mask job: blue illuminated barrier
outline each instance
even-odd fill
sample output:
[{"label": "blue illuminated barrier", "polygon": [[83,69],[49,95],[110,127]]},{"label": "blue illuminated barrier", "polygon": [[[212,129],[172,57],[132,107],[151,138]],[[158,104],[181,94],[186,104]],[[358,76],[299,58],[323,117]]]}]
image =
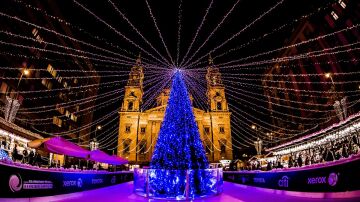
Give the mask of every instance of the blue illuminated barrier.
[{"label": "blue illuminated barrier", "polygon": [[80,171],[58,170],[35,168],[30,166],[26,167],[23,165],[17,165],[15,164],[11,165],[6,163],[0,162],[0,198],[8,198],[31,197],[45,196],[62,194],[82,191],[99,188],[131,181],[133,180],[133,173],[125,171],[114,172],[98,171]]},{"label": "blue illuminated barrier", "polygon": [[199,198],[216,195],[222,193],[223,187],[223,174],[222,169],[213,169],[191,170],[172,170],[150,169],[134,169],[134,193],[145,197],[157,199],[174,199],[179,200]]},{"label": "blue illuminated barrier", "polygon": [[230,171],[224,172],[224,180],[244,185],[248,185],[263,188],[271,189],[284,192],[294,193],[296,192],[305,197],[308,192],[310,197],[330,195],[344,197],[360,197],[360,156],[358,155],[336,161],[297,168],[283,169],[278,169],[270,171]]}]

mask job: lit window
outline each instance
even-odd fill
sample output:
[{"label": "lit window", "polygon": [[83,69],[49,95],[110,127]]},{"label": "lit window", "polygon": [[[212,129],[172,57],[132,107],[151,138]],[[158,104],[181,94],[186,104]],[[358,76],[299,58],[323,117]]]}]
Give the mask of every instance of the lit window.
[{"label": "lit window", "polygon": [[50,81],[46,79],[42,79],[42,84],[48,88],[48,89],[52,89],[52,85],[51,81]]},{"label": "lit window", "polygon": [[129,102],[128,105],[128,110],[133,110],[133,102]]},{"label": "lit window", "polygon": [[65,116],[70,117],[70,113],[67,109],[65,115]]},{"label": "lit window", "polygon": [[131,131],[131,126],[129,125],[127,125],[125,129],[126,134],[127,133],[130,133]]},{"label": "lit window", "polygon": [[221,154],[225,154],[226,150],[226,148],[225,144],[221,144],[220,149],[221,151],[220,152]]},{"label": "lit window", "polygon": [[331,14],[335,21],[336,20],[339,18],[337,14],[333,11],[332,10]]},{"label": "lit window", "polygon": [[53,124],[58,126],[59,127],[63,126],[62,125],[62,120],[55,116],[53,118]]},{"label": "lit window", "polygon": [[145,127],[141,127],[140,133],[141,132],[143,135],[146,131],[146,128]]},{"label": "lit window", "polygon": [[210,127],[204,127],[204,133],[208,135],[209,133],[210,135]]},{"label": "lit window", "polygon": [[62,77],[61,76],[57,76],[57,80],[60,84],[62,81]]},{"label": "lit window", "polygon": [[8,88],[8,85],[4,82],[2,82],[0,89],[1,89],[1,93],[6,93]]},{"label": "lit window", "polygon": [[76,116],[73,114],[71,114],[71,120],[74,120],[72,121],[77,122],[77,116]]},{"label": "lit window", "polygon": [[130,143],[128,142],[124,142],[123,145],[124,149],[123,147],[123,154],[129,154],[130,152]]},{"label": "lit window", "polygon": [[56,70],[52,67],[53,66],[49,64],[47,68],[47,70],[55,79],[57,75],[57,74]]},{"label": "lit window", "polygon": [[222,103],[221,102],[217,102],[217,110],[222,110]]},{"label": "lit window", "polygon": [[221,134],[222,133],[226,133],[225,132],[224,126],[220,126],[219,130]]},{"label": "lit window", "polygon": [[32,31],[32,33],[35,37],[37,35],[38,31],[35,27]]},{"label": "lit window", "polygon": [[140,154],[145,154],[146,150],[146,141],[141,141],[140,145],[139,143],[139,148],[138,149]]},{"label": "lit window", "polygon": [[346,5],[344,1],[343,0],[339,0],[338,2],[341,6],[344,10],[346,7]]}]

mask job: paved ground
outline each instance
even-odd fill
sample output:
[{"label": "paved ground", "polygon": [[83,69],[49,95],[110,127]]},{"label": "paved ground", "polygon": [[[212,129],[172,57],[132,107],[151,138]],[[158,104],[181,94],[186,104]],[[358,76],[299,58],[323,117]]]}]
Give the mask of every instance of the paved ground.
[{"label": "paved ground", "polygon": [[[20,199],[0,199],[0,202],[114,202],[120,202],[124,201],[131,202],[143,202],[148,201],[155,202],[160,201],[164,202],[166,200],[150,200],[136,195],[132,193],[133,183],[129,181],[129,183],[120,184],[115,186],[77,193],[60,195],[55,196],[34,198]],[[314,202],[327,201],[325,202],[334,201],[338,202],[349,201],[360,201],[360,197],[356,200],[334,199],[326,199],[306,198],[294,196],[287,196],[278,191],[266,191],[252,187],[235,184],[227,182],[224,182],[224,193],[218,196],[200,200],[194,200],[197,202],[217,202],[221,201],[226,202],[275,202],[279,201],[298,202]]]}]

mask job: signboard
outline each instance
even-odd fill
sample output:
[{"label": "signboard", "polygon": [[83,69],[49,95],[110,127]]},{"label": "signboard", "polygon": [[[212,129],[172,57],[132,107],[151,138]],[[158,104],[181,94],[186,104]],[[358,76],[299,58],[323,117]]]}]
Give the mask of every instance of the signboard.
[{"label": "signboard", "polygon": [[0,164],[0,198],[9,198],[32,197],[55,195],[76,192],[98,188],[127,182],[133,180],[133,172],[119,172],[98,174],[95,172],[88,173],[84,172],[71,172],[49,171],[21,168],[4,164]]},{"label": "signboard", "polygon": [[345,161],[345,163],[327,166],[319,166],[307,169],[301,169],[297,170],[291,169],[287,171],[285,170],[268,171],[264,172],[260,171],[246,172],[248,171],[240,172],[242,171],[230,172],[224,172],[224,180],[235,183],[253,186],[272,189],[292,191],[303,192],[340,192],[360,190],[360,174],[359,170],[360,166],[360,158],[352,161]]}]

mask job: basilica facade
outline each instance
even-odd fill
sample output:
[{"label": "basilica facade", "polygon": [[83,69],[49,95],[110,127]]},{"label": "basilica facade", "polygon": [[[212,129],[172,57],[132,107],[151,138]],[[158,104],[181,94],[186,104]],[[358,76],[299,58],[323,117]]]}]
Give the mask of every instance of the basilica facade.
[{"label": "basilica facade", "polygon": [[[151,160],[152,155],[165,113],[167,103],[170,93],[170,89],[166,89],[158,96],[156,101],[157,105],[156,107],[142,111],[141,108],[143,101],[143,89],[144,71],[139,57],[129,73],[129,79],[125,87],[124,96],[121,109],[119,113],[119,125],[118,146],[117,155],[129,160],[130,164],[148,164]],[[225,88],[222,83],[221,74],[218,68],[215,67],[211,58],[209,58],[209,63],[206,76],[207,86],[208,109],[206,111],[193,107],[194,116],[198,126],[200,134],[209,162],[218,162],[223,159],[231,160],[233,158],[232,151],[232,142],[230,122],[231,111],[229,113],[228,105],[225,94]]]}]

